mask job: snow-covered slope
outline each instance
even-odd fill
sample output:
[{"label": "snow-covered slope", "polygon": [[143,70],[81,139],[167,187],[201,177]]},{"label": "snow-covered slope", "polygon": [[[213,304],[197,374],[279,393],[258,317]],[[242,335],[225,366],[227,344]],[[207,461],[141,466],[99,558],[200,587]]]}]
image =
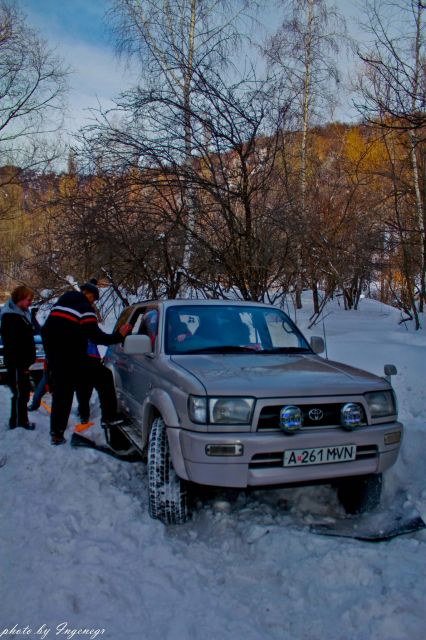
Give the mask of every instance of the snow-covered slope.
[{"label": "snow-covered slope", "polygon": [[[201,503],[191,522],[181,527],[167,527],[150,519],[147,511],[146,470],[144,464],[120,462],[94,451],[50,446],[48,415],[44,408],[33,414],[37,431],[8,430],[9,391],[3,386],[0,390],[0,498],[0,638],[102,637],[111,640],[261,640],[423,640],[425,635],[426,531],[378,544],[318,536],[294,525],[295,519],[308,523],[317,518],[341,513],[334,492],[328,487],[259,491],[249,496],[215,496]],[[333,302],[325,322],[329,357],[382,375],[384,363],[396,363],[399,373],[393,380],[406,433],[399,461],[387,474],[383,500],[386,505],[402,486],[426,519],[426,492],[424,466],[426,455],[426,333],[398,323],[399,313],[372,300],[363,300],[359,311],[346,312]],[[96,425],[90,430],[91,437],[101,438],[96,401],[93,397]],[[308,324],[309,308],[305,308],[296,319],[303,330]],[[322,324],[305,334],[322,334]]]}]

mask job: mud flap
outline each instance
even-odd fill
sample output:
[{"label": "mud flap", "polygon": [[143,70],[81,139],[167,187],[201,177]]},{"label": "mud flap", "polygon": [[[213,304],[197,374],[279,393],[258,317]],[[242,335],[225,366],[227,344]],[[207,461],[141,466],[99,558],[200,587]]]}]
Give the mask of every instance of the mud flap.
[{"label": "mud flap", "polygon": [[327,518],[327,522],[309,523],[309,530],[316,534],[352,538],[365,541],[376,542],[386,541],[394,537],[418,531],[426,527],[425,523],[415,507],[409,500],[405,494],[397,494],[388,508],[379,508],[369,513],[339,518]]},{"label": "mud flap", "polygon": [[129,462],[141,462],[143,459],[140,453],[134,450],[128,453],[122,453],[115,451],[108,446],[99,444],[93,440],[74,432],[72,435],[70,443],[72,447],[76,448],[81,447],[90,448],[106,454],[119,460]]}]

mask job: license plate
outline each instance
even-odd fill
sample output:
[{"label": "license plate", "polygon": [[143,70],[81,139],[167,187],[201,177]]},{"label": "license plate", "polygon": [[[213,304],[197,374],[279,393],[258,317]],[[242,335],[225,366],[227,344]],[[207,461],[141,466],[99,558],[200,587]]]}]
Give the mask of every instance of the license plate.
[{"label": "license plate", "polygon": [[284,467],[297,466],[302,466],[352,461],[356,459],[356,445],[351,444],[349,445],[341,445],[315,448],[290,450],[284,452]]}]

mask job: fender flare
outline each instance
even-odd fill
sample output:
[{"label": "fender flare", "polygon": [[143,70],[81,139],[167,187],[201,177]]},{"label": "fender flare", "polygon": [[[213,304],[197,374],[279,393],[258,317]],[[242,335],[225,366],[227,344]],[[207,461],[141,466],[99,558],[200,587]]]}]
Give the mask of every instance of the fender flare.
[{"label": "fender flare", "polygon": [[150,429],[154,418],[157,415],[161,416],[164,422],[167,427],[175,428],[180,426],[180,421],[172,400],[169,394],[163,390],[159,389],[153,389],[145,398],[142,407],[142,436],[145,446],[148,442]]},{"label": "fender flare", "polygon": [[169,427],[180,427],[180,421],[178,415],[171,397],[167,392],[161,389],[153,389],[147,396],[144,401],[143,408],[144,425],[145,423],[145,408],[147,405],[151,405],[156,408],[161,415],[165,423]]}]

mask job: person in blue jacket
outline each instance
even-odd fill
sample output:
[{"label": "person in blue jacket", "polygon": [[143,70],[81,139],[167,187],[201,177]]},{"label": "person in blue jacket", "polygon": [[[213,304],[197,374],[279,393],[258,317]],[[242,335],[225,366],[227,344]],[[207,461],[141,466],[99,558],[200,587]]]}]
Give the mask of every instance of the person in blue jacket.
[{"label": "person in blue jacket", "polygon": [[101,410],[101,423],[104,428],[116,426],[124,421],[118,414],[117,407],[117,400],[112,372],[104,365],[98,348],[96,344],[89,339],[86,364],[87,377],[86,375],[86,385],[80,385],[77,389],[78,410],[81,423],[87,423],[90,418],[90,399],[94,388],[97,391]]},{"label": "person in blue jacket", "polygon": [[43,396],[48,392],[49,384],[49,374],[47,366],[47,360],[45,360],[43,373],[34,391],[30,405],[28,407],[28,411],[35,411],[39,409]]},{"label": "person in blue jacket", "polygon": [[52,389],[52,406],[50,424],[51,444],[58,445],[65,443],[64,433],[66,429],[72,405],[74,393],[80,386],[87,385],[87,353],[89,340],[95,344],[107,345],[122,342],[131,329],[131,325],[123,325],[118,332],[108,334],[102,331],[99,327],[96,313],[93,307],[94,302],[99,298],[99,291],[95,283],[91,280],[80,287],[80,291],[74,290],[64,293],[57,301],[53,307],[41,331],[44,346],[50,372]]}]

